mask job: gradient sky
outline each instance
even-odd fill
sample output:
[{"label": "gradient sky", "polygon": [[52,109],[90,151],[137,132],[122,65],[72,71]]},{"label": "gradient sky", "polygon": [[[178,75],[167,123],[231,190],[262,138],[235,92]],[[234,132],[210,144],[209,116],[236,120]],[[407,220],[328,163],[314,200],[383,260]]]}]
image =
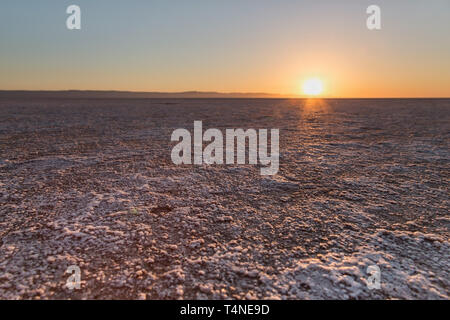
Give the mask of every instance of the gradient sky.
[{"label": "gradient sky", "polygon": [[[312,1],[278,0],[177,1],[53,0],[2,0],[0,6],[0,89],[58,90],[72,89],[151,91],[183,91],[260,92],[290,94],[300,94],[302,82],[309,77],[318,77],[323,80],[327,97],[450,97],[450,0],[369,0],[316,0]],[[382,27],[381,31],[369,31],[366,27],[366,7],[374,3],[381,7]],[[66,9],[69,4],[78,4],[82,11],[82,29],[78,31],[67,30],[65,24],[67,18]]]}]

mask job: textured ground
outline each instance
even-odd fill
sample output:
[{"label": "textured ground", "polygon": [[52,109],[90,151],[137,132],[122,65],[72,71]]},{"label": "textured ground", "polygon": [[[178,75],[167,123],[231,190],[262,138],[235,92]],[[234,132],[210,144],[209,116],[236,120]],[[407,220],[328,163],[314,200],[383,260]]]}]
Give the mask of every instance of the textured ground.
[{"label": "textured ground", "polygon": [[[449,298],[450,287],[449,200],[450,156],[450,100],[331,100],[319,102],[296,100],[24,100],[3,100],[0,105],[0,298],[95,298],[165,299],[170,298],[202,299],[213,298],[277,298],[286,299],[309,298]],[[257,166],[174,166],[170,159],[172,131],[177,128],[192,128],[194,120],[203,120],[203,128],[280,128],[280,170],[278,176],[262,177]],[[67,266],[77,264],[82,270],[82,288],[72,291],[65,288]],[[381,289],[369,290],[365,284],[367,266],[377,264],[381,270]]]}]

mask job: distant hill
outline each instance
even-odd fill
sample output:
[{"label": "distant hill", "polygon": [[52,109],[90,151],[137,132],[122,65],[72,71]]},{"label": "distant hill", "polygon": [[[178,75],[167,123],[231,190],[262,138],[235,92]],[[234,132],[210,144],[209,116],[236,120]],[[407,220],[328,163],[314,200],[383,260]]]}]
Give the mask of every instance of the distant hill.
[{"label": "distant hill", "polygon": [[102,99],[111,98],[135,98],[139,99],[152,98],[286,98],[290,96],[283,95],[271,94],[263,93],[231,93],[209,92],[192,91],[182,92],[142,92],[120,91],[88,91],[78,90],[56,91],[32,91],[22,90],[8,91],[0,90],[0,98],[6,99],[15,98],[49,98],[70,98],[77,99],[90,98]]}]

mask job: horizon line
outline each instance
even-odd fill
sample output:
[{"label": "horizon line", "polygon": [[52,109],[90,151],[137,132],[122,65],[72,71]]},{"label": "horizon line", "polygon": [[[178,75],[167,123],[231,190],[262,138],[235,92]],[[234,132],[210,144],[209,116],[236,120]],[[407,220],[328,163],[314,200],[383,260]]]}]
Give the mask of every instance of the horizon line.
[{"label": "horizon line", "polygon": [[[185,91],[143,91],[121,90],[71,89],[54,90],[50,89],[41,90],[19,89],[8,90],[0,89],[0,94],[12,94],[16,93],[35,94],[94,94],[113,94],[118,95],[123,94],[129,96],[101,97],[71,97],[75,98],[131,98],[141,99],[162,98],[175,98],[210,99],[215,98],[232,99],[241,98],[264,99],[450,99],[450,97],[428,96],[399,96],[371,97],[363,96],[359,97],[355,96],[332,96],[326,95],[320,96],[315,96],[288,94],[260,92],[230,92],[189,90]],[[155,97],[140,97],[137,95],[156,95]],[[162,95],[159,98],[157,95]]]}]

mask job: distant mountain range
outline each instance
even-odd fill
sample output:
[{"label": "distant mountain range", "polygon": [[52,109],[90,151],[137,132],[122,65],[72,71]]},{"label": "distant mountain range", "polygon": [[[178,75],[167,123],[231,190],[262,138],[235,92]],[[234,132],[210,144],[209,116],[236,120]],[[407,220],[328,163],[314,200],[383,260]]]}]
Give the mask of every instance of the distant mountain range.
[{"label": "distant mountain range", "polygon": [[[71,90],[49,91],[17,90],[0,90],[0,99],[21,99],[25,98],[36,99],[140,99],[163,98],[195,98],[199,99],[206,98],[239,98],[243,99],[248,98],[284,99],[289,98],[308,98],[308,96],[298,95],[290,95],[262,93],[244,93],[234,92],[230,93],[214,92],[193,91],[177,92],[145,92],[123,91],[116,91],[112,90],[108,91],[94,90]],[[343,98],[328,96],[319,98],[324,99],[449,99],[450,97],[383,97],[375,98],[365,97]]]},{"label": "distant mountain range", "polygon": [[103,91],[77,90],[55,91],[38,91],[18,90],[10,91],[0,90],[0,98],[82,98],[144,98],[142,99],[149,98],[288,98],[294,96],[262,93],[232,93],[210,92],[193,91],[179,92],[143,92],[121,91]]}]

